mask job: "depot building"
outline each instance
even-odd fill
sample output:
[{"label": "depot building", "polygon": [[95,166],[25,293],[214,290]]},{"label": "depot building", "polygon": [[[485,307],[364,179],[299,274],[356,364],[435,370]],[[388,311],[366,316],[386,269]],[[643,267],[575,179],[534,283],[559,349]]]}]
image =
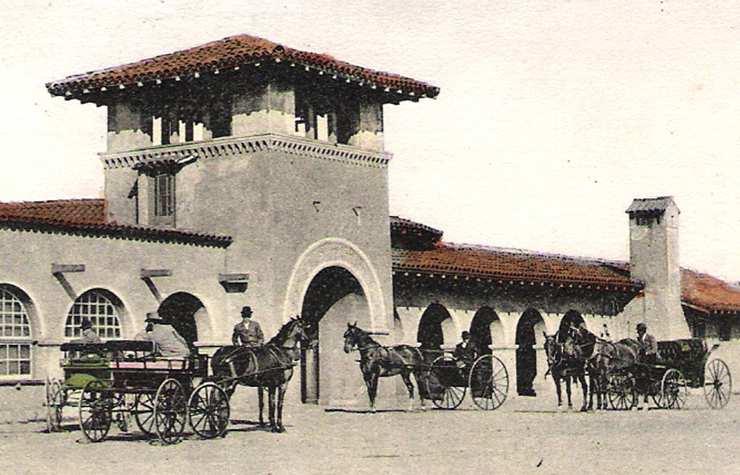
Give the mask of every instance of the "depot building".
[{"label": "depot building", "polygon": [[315,322],[317,347],[305,350],[292,392],[304,402],[340,406],[366,400],[356,355],[343,353],[342,336],[347,323],[356,323],[384,344],[406,343],[429,348],[453,348],[464,329],[506,361],[512,382],[510,394],[536,395],[533,375],[545,373],[542,334],[556,332],[564,317],[584,322],[591,331],[615,339],[634,335],[634,324],[644,320],[658,340],[695,336],[728,341],[739,337],[740,289],[710,276],[681,268],[678,258],[678,207],[670,197],[636,199],[625,211],[631,246],[630,262],[614,262],[444,242],[442,231],[388,213],[388,170],[392,155],[384,149],[384,106],[436,98],[440,89],[424,82],[343,62],[330,56],[301,51],[251,36],[240,35],[130,64],[72,76],[46,85],[52,95],[107,108],[107,149],[100,154],[105,174],[105,198],[0,204],[0,385],[32,386],[59,375],[59,345],[77,336],[81,320],[89,318],[102,339],[131,338],[143,328],[146,313],[156,309],[199,351],[207,353],[229,343],[242,306],[250,305],[268,338],[296,314]]}]

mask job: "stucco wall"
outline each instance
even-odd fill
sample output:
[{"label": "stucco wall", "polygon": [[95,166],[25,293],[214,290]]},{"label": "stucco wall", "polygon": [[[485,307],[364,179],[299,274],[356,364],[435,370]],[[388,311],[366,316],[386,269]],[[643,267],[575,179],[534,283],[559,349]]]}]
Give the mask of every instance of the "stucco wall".
[{"label": "stucco wall", "polygon": [[[44,378],[47,374],[59,375],[59,346],[64,340],[64,327],[68,313],[76,297],[93,288],[100,288],[111,292],[123,302],[123,308],[119,318],[123,338],[131,338],[143,328],[145,313],[157,309],[159,301],[140,276],[141,269],[172,269],[172,277],[156,277],[151,280],[162,299],[176,292],[187,292],[200,299],[207,311],[207,318],[198,322],[199,344],[218,342],[224,344],[229,341],[228,325],[237,319],[224,311],[228,297],[218,282],[218,275],[224,268],[225,253],[223,249],[117,239],[84,237],[37,232],[0,230],[0,240],[3,244],[0,262],[0,284],[15,286],[27,294],[33,304],[30,310],[32,337],[38,343],[32,347],[32,378]],[[85,264],[85,272],[65,273],[60,278],[52,274],[51,264]]]}]

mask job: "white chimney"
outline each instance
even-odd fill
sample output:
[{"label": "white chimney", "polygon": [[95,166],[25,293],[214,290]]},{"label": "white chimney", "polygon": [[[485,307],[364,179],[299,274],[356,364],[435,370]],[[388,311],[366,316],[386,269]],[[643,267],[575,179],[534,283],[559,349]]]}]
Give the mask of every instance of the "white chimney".
[{"label": "white chimney", "polygon": [[630,230],[630,271],[632,279],[641,281],[644,285],[643,321],[648,327],[648,332],[652,334],[659,340],[689,338],[691,334],[681,306],[681,282],[679,256],[678,225],[680,212],[672,198],[667,197],[635,199],[626,212],[629,216]]}]

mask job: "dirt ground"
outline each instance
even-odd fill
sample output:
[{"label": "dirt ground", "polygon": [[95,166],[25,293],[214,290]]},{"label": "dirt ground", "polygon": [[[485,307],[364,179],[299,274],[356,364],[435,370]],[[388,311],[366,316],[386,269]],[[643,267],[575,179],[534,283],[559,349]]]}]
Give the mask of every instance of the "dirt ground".
[{"label": "dirt ground", "polygon": [[700,392],[692,391],[687,407],[679,411],[660,410],[586,413],[556,411],[552,395],[510,399],[497,411],[486,412],[473,409],[467,404],[455,411],[426,410],[407,413],[388,403],[374,414],[357,411],[329,411],[317,406],[289,403],[285,410],[286,434],[273,434],[254,425],[255,409],[251,401],[234,396],[231,424],[225,437],[214,440],[200,440],[192,435],[173,447],[146,440],[138,432],[122,433],[112,428],[109,439],[97,444],[86,443],[73,421],[74,411],[68,411],[65,432],[46,434],[44,422],[0,424],[0,469],[20,473],[177,473],[273,473],[277,474],[360,473],[463,473],[483,470],[498,473],[706,473],[740,473],[740,461],[735,452],[740,435],[740,398],[736,394],[724,410],[709,410]]}]

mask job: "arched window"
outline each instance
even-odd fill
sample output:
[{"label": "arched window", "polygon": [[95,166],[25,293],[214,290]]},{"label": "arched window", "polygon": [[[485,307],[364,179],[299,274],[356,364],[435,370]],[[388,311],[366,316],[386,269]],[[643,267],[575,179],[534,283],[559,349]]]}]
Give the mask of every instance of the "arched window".
[{"label": "arched window", "polygon": [[77,338],[81,336],[80,324],[85,317],[91,321],[93,328],[102,339],[120,338],[121,333],[118,315],[117,305],[113,302],[118,300],[110,293],[99,289],[88,291],[76,299],[68,314],[65,326],[65,337],[70,338]]},{"label": "arched window", "polygon": [[0,377],[15,376],[31,376],[31,329],[25,305],[16,294],[5,288],[0,287]]}]

